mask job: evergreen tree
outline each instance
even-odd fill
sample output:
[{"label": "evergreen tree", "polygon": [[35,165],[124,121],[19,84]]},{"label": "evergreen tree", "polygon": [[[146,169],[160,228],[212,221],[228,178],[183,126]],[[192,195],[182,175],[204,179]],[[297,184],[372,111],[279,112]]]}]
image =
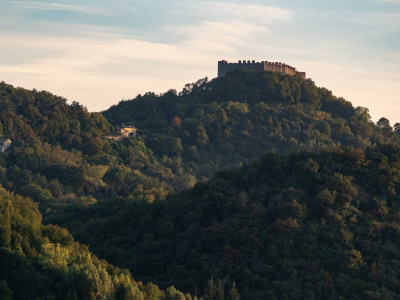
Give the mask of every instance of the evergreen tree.
[{"label": "evergreen tree", "polygon": [[230,290],[229,294],[230,300],[239,300],[240,298],[240,294],[237,288],[236,287],[236,283],[237,282],[233,281],[231,290]]},{"label": "evergreen tree", "polygon": [[204,295],[205,299],[209,300],[213,300],[215,299],[216,291],[216,287],[214,283],[213,277],[212,277],[208,280],[208,284],[205,290],[205,294]]}]

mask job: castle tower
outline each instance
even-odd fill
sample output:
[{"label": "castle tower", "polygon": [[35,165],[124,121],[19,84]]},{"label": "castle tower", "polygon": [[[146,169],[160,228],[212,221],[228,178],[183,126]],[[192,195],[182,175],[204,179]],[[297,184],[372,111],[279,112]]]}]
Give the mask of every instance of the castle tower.
[{"label": "castle tower", "polygon": [[221,60],[223,61],[218,61],[218,77],[220,77],[224,76],[227,72],[232,71],[236,69],[240,69],[245,71],[248,72],[260,72],[264,71],[264,64],[261,62],[256,62],[255,60],[249,61],[251,60],[242,60],[244,61],[239,60],[238,63],[229,63],[225,60]]}]

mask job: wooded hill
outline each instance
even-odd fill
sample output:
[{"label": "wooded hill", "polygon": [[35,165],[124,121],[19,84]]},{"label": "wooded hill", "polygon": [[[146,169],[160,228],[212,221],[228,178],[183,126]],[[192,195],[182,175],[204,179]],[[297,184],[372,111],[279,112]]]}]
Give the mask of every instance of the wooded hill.
[{"label": "wooded hill", "polygon": [[261,159],[234,169],[222,171],[207,183],[197,185],[191,189],[169,198],[165,201],[151,204],[142,202],[104,203],[89,208],[71,224],[71,230],[78,239],[89,243],[94,251],[116,264],[133,270],[135,277],[156,282],[162,286],[173,284],[183,291],[191,290],[195,286],[204,286],[207,290],[209,278],[218,279],[228,286],[235,280],[243,299],[396,299],[400,291],[400,196],[400,146],[395,144],[370,147],[366,151],[351,149],[324,150],[319,153],[309,152],[295,152],[284,156],[273,152],[264,154]]},{"label": "wooded hill", "polygon": [[104,261],[99,259],[88,251],[87,247],[76,243],[67,230],[53,225],[43,225],[41,216],[35,203],[30,199],[9,193],[4,188],[0,188],[0,299],[6,300],[17,299],[118,299],[193,299],[189,294],[184,295],[173,287],[163,291],[151,283],[144,284],[134,281],[129,271],[116,268]]},{"label": "wooded hill", "polygon": [[[104,112],[104,116],[113,124],[134,122],[145,142],[166,164],[172,165],[177,161],[182,162],[183,171],[191,181],[204,177],[209,178],[217,171],[257,157],[267,151],[286,152],[295,149],[307,149],[315,151],[329,147],[348,146],[364,149],[368,146],[393,140],[394,135],[387,119],[383,118],[379,121],[377,126],[372,122],[367,108],[353,107],[351,103],[342,98],[335,97],[332,92],[324,88],[318,88],[311,79],[304,80],[299,77],[284,75],[273,72],[255,73],[238,70],[225,76],[208,82],[206,78],[188,85],[179,93],[173,90],[161,95],[149,93],[128,101],[123,101]],[[400,129],[400,123],[395,128]]]},{"label": "wooded hill", "polygon": [[[20,230],[26,227],[13,226],[7,214],[9,204],[4,204],[1,220],[6,220],[3,232],[15,231],[10,240],[6,232],[1,258],[12,258],[6,270],[26,270],[27,278],[38,275],[44,283],[32,280],[32,291],[14,291],[20,283],[14,273],[5,271],[0,279],[0,289],[9,296],[10,289],[21,299],[32,296],[42,298],[53,275],[57,278],[69,277],[50,290],[48,298],[64,295],[108,295],[112,298],[119,296],[118,283],[113,278],[106,291],[92,286],[82,292],[69,275],[79,256],[91,257],[79,267],[99,271],[106,269],[111,278],[116,274],[125,274],[129,286],[145,295],[147,282],[154,282],[164,288],[173,285],[196,296],[230,295],[231,299],[237,299],[236,282],[243,299],[321,296],[325,282],[332,294],[348,297],[356,290],[371,298],[395,293],[394,275],[397,270],[389,254],[378,259],[355,242],[345,247],[333,232],[341,229],[352,238],[366,230],[367,222],[357,223],[357,231],[347,223],[339,228],[333,219],[343,211],[331,203],[328,219],[325,210],[318,212],[320,194],[358,209],[357,222],[375,213],[372,204],[366,208],[359,203],[377,203],[387,210],[388,223],[382,223],[383,228],[396,221],[397,169],[396,146],[377,146],[389,142],[397,143],[400,126],[391,127],[387,119],[382,118],[374,125],[366,108],[355,108],[346,100],[333,96],[329,90],[316,87],[313,81],[274,73],[246,73],[238,71],[209,82],[205,79],[188,85],[179,93],[171,91],[159,96],[152,93],[122,102],[103,113],[90,113],[79,103],[67,104],[65,99],[44,91],[30,91],[0,82],[0,135],[12,139],[12,148],[0,154],[0,183],[6,190],[34,199],[43,215],[45,225],[38,221],[32,223],[35,239],[26,246],[19,246]],[[333,254],[340,254],[344,261],[360,252],[366,267],[375,264],[381,280],[366,290],[370,279],[359,275],[356,287],[345,276],[353,276],[352,271],[334,262],[325,264],[323,250]],[[117,142],[103,138],[122,122],[138,127],[139,138]],[[317,151],[286,155],[268,154],[262,160],[247,164],[241,169],[221,172],[216,178],[206,183],[217,171],[246,162],[270,150],[285,153],[299,149]],[[94,254],[120,267],[128,268],[135,279],[146,283],[141,287],[127,274],[94,257],[83,247],[73,243],[68,231],[48,224],[57,224],[68,229],[78,241],[88,245]],[[372,179],[368,184],[355,180],[357,174],[341,170],[344,157],[356,156],[362,175]],[[4,191],[0,198],[12,203],[29,202],[27,213],[40,217],[35,206],[28,200]],[[62,264],[62,268],[53,265],[47,270],[41,262],[48,249]],[[336,190],[331,186],[334,176],[344,176],[344,182],[355,189]],[[70,240],[69,244],[49,237],[46,230]],[[301,218],[296,215],[297,208],[288,208],[292,202],[306,212]],[[382,252],[391,245],[382,239],[377,249]],[[393,188],[389,192],[371,189],[387,184]],[[278,228],[281,221],[284,228],[298,228],[292,234]],[[298,242],[305,244],[310,254],[298,250]],[[264,159],[271,160],[271,170],[264,170]],[[192,297],[171,289],[179,299]],[[380,171],[383,175],[377,185],[373,179]],[[333,235],[330,241],[319,237],[327,236],[325,230]],[[324,169],[325,164],[335,171],[332,175]],[[372,215],[374,222],[384,222],[376,215]],[[193,186],[197,186],[183,193],[173,194]],[[167,297],[160,290],[157,297]],[[324,279],[306,277],[313,274]],[[277,169],[277,177],[269,172]],[[269,179],[275,184],[270,188]]]},{"label": "wooded hill", "polygon": [[125,196],[129,195],[142,196],[149,201],[164,199],[167,194],[174,190],[172,186],[179,185],[179,177],[168,167],[158,160],[140,138],[117,142],[105,139],[104,136],[114,130],[101,113],[90,113],[81,105],[75,102],[68,106],[65,99],[44,91],[30,91],[20,88],[16,88],[0,82],[0,135],[12,139],[12,148],[0,155],[0,184],[8,189],[32,198],[46,208],[43,212],[70,205],[82,207],[96,203],[100,199],[118,195]]},{"label": "wooded hill", "polygon": [[[103,139],[104,134],[111,132],[113,128],[100,113],[90,113],[78,103],[66,104],[66,100],[46,92],[30,91],[20,88],[15,88],[2,82],[0,86],[0,136],[12,139],[12,148],[0,154],[0,204],[0,299],[193,299],[189,294],[184,294],[171,287],[163,291],[150,282],[143,283],[134,281],[128,270],[121,270],[98,258],[88,251],[87,247],[76,243],[67,230],[54,225],[43,225],[40,210],[48,216],[69,207],[79,211],[104,199],[137,191],[137,197],[150,201],[164,199],[168,191],[173,190],[167,179],[154,174],[165,168],[153,158],[151,150],[147,149],[142,140],[131,140],[124,143],[117,143]],[[117,172],[124,172],[123,175],[129,177],[122,188],[114,178]],[[8,192],[4,188],[29,197],[25,198]],[[145,168],[147,176],[139,170]],[[127,186],[128,180],[136,184]]]}]

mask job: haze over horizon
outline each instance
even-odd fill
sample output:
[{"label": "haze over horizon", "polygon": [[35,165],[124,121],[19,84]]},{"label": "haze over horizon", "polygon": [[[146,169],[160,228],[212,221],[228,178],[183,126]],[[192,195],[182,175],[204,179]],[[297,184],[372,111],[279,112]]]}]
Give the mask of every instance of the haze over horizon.
[{"label": "haze over horizon", "polygon": [[0,40],[4,46],[0,49],[0,81],[30,89],[46,90],[66,98],[71,102],[78,101],[92,111],[104,110],[124,99],[131,99],[148,91],[161,93],[173,88],[179,90],[186,84],[205,77],[214,78],[217,74],[217,61],[223,59],[230,61],[245,60],[263,60],[284,62],[304,72],[319,86],[328,88],[336,95],[352,102],[354,106],[363,106],[369,108],[373,121],[385,116],[393,124],[400,121],[400,95],[400,0],[361,0],[325,2],[312,0],[299,3],[292,0],[276,1],[251,0],[242,5],[239,1],[193,1],[173,0],[168,2],[120,0],[117,4],[107,1],[0,1],[2,8],[0,15]]}]

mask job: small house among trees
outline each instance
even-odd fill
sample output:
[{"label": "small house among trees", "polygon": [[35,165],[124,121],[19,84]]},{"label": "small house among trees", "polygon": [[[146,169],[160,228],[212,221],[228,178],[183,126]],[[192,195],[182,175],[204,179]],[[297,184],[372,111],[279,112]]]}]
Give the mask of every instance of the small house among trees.
[{"label": "small house among trees", "polygon": [[129,138],[133,138],[137,136],[137,128],[132,125],[133,126],[128,126],[123,124],[117,128],[117,131],[106,136],[104,136],[108,139],[112,139],[116,141],[118,141]]},{"label": "small house among trees", "polygon": [[8,150],[11,146],[11,140],[9,139],[0,139],[0,152],[3,152]]}]

